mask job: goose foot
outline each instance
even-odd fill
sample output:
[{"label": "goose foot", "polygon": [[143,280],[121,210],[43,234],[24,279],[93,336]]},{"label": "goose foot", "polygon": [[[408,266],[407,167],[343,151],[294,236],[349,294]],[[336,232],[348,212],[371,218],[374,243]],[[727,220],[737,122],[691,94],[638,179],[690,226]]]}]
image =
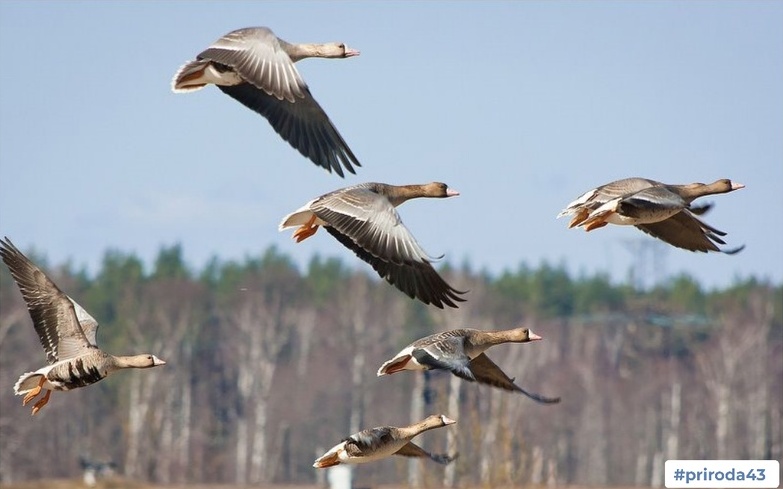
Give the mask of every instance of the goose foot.
[{"label": "goose foot", "polygon": [[40,393],[45,382],[46,379],[43,375],[37,386],[31,390],[24,396],[23,401],[23,407],[28,403]]},{"label": "goose foot", "polygon": [[607,225],[607,221],[594,221],[584,226],[585,231],[589,232],[589,231],[600,228]]},{"label": "goose foot", "polygon": [[43,407],[47,404],[50,397],[52,391],[51,390],[47,390],[44,396],[39,400],[35,403],[32,409],[32,416],[33,416]]},{"label": "goose foot", "polygon": [[298,243],[311,236],[317,232],[318,226],[314,224],[316,217],[314,214],[310,219],[297,230],[293,235],[293,237],[296,241]]},{"label": "goose foot", "polygon": [[569,229],[579,225],[589,217],[589,212],[585,209],[579,209],[575,215],[572,219],[569,224]]}]

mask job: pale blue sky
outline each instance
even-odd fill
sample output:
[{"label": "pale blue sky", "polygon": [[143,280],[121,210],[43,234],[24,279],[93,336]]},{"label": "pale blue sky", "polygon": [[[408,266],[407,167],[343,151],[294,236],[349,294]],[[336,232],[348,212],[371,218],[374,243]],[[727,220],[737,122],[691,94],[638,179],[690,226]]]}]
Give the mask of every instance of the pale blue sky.
[{"label": "pale blue sky", "polygon": [[[783,2],[775,2],[357,2],[2,2],[0,10],[0,231],[24,249],[33,246],[56,264],[69,259],[94,271],[106,248],[136,253],[149,263],[162,245],[182,242],[189,265],[200,269],[211,255],[237,260],[275,244],[303,265],[316,251],[371,270],[324,232],[298,245],[276,228],[281,217],[321,193],[358,182],[379,181],[396,184],[443,181],[462,192],[456,199],[412,201],[399,209],[405,222],[429,253],[497,272],[520,264],[565,263],[575,275],[603,270],[622,281],[632,260],[626,241],[654,241],[633,228],[608,227],[588,234],[554,218],[563,206],[591,187],[626,176],[642,176],[671,183],[708,182],[728,176],[748,188],[710,199],[717,204],[705,220],[728,233],[728,245],[748,245],[738,256],[697,254],[665,246],[665,273],[687,272],[711,288],[751,275],[783,282],[783,191]],[[343,41],[363,54],[347,60],[304,60],[297,68],[363,165],[356,176],[341,179],[316,167],[278,137],[265,120],[212,87],[191,94],[172,94],[169,83],[176,69],[230,29],[267,25],[281,38],[294,42]]]}]

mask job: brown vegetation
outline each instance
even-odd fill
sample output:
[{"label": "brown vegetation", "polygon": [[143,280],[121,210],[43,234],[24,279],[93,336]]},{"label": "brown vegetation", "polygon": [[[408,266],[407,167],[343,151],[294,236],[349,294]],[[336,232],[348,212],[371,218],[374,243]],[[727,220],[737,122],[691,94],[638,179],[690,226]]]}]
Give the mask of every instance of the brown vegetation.
[{"label": "brown vegetation", "polygon": [[[117,462],[124,481],[147,481],[167,487],[189,484],[319,484],[324,479],[311,465],[315,457],[348,434],[364,427],[405,423],[439,411],[457,419],[457,425],[421,437],[420,444],[432,452],[460,451],[460,459],[446,467],[394,458],[356,468],[357,486],[411,483],[424,486],[520,486],[534,484],[663,485],[663,461],[673,458],[781,459],[783,455],[783,288],[751,281],[708,294],[686,276],[646,293],[611,284],[602,276],[572,280],[562,269],[545,266],[489,277],[466,270],[444,270],[447,281],[470,291],[459,310],[442,311],[413,301],[368,274],[347,269],[339,261],[314,259],[304,274],[274,249],[242,263],[212,263],[197,277],[183,265],[179,246],[162,250],[152,273],[145,273],[138,258],[111,252],[95,278],[68,269],[52,270],[52,278],[100,321],[99,342],[109,352],[150,351],[169,362],[165,368],[142,372],[123,372],[86,389],[53,395],[47,409],[33,419],[10,388],[20,374],[42,365],[45,359],[16,286],[4,268],[0,278],[0,482],[30,489],[44,486],[17,484],[17,480],[79,478],[79,455]],[[447,374],[406,374],[377,378],[374,373],[382,362],[412,340],[432,332],[459,327],[508,328],[521,324],[530,327],[545,340],[525,345],[502,345],[493,350],[493,360],[529,390],[563,398],[559,405],[538,405],[527,398],[459,380]]]}]

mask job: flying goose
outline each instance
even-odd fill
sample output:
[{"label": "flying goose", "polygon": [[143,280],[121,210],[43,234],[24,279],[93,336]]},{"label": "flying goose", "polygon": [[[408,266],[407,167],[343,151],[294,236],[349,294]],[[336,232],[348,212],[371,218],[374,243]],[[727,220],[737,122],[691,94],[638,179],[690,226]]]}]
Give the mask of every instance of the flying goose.
[{"label": "flying goose", "polygon": [[415,341],[401,350],[397,355],[383,364],[377,372],[377,376],[389,375],[405,370],[423,370],[444,369],[463,379],[480,383],[523,394],[539,403],[558,403],[561,398],[550,398],[529,392],[516,385],[484,352],[490,347],[505,343],[522,343],[541,340],[541,336],[534,333],[529,329],[521,327],[507,330],[485,331],[473,329],[457,329],[431,335]]},{"label": "flying goose", "polygon": [[278,38],[268,27],[250,27],[232,31],[217,40],[193,60],[181,66],[174,76],[171,84],[173,92],[188,92],[198,90],[211,83],[228,95],[266,118],[278,134],[305,157],[330,172],[334,171],[344,177],[343,168],[355,174],[353,166],[362,166],[312,94],[293,63],[308,57],[343,58],[358,56],[359,52],[341,43],[311,44],[292,44]]},{"label": "flying goose", "polygon": [[432,454],[424,450],[410,440],[422,432],[436,428],[456,423],[456,421],[443,415],[432,415],[419,422],[405,427],[386,426],[367,429],[356,433],[341,441],[322,456],[315,460],[313,467],[318,468],[325,468],[340,464],[355,464],[375,461],[393,455],[397,455],[409,457],[425,457],[444,465],[449,463],[456,459],[458,455]]},{"label": "flying goose", "polygon": [[696,183],[684,185],[671,185],[643,178],[627,178],[600,186],[585,193],[568,205],[557,217],[573,215],[569,228],[581,226],[587,231],[602,227],[607,224],[632,225],[650,235],[677,247],[692,251],[705,252],[713,251],[733,254],[742,250],[745,246],[721,251],[717,244],[725,245],[722,238],[726,233],[710,226],[697,218],[709,210],[712,204],[696,206],[691,203],[696,199],[703,196],[725,193],[744,188],[743,184],[726,179],[720,179],[710,184]]},{"label": "flying goose", "polygon": [[310,201],[292,213],[284,217],[279,226],[280,231],[290,227],[299,227],[292,236],[298,243],[313,235],[321,225],[343,245],[350,249],[361,259],[371,265],[380,276],[409,296],[440,308],[444,305],[456,308],[455,302],[465,301],[459,295],[466,292],[456,290],[444,281],[431,264],[432,259],[422,248],[404,225],[395,208],[409,199],[421,197],[444,198],[460,194],[439,181],[427,184],[398,186],[380,183],[365,183],[333,191]]},{"label": "flying goose", "polygon": [[17,284],[27,305],[36,331],[47,356],[48,365],[33,372],[23,373],[14,386],[15,395],[24,395],[23,405],[27,404],[43,390],[47,392],[32,407],[33,416],[46,405],[53,390],[65,391],[96,383],[115,371],[126,368],[145,368],[163,365],[167,363],[152,355],[114,356],[100,350],[96,343],[96,333],[98,326],[96,320],[71,298],[64,293],[6,237],[4,241],[0,239],[0,254]]}]

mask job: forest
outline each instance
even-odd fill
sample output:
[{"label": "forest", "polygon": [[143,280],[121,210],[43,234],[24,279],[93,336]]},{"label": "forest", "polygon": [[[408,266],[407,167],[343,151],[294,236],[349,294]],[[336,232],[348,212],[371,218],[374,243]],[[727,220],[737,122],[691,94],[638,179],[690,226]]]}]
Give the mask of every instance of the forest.
[{"label": "forest", "polygon": [[[70,392],[55,392],[46,408],[33,418],[11,388],[20,374],[44,366],[45,358],[22,298],[6,267],[0,269],[0,482],[79,476],[79,456],[114,462],[123,477],[156,483],[323,484],[324,472],[311,468],[314,459],[346,436],[365,427],[407,424],[438,412],[458,420],[457,424],[422,434],[416,442],[433,453],[459,453],[459,458],[448,466],[396,457],[355,468],[356,486],[388,484],[434,487],[552,484],[663,486],[663,462],[668,459],[783,459],[783,286],[752,279],[739,280],[724,289],[706,291],[688,275],[677,276],[647,291],[612,282],[604,275],[571,277],[563,266],[543,263],[534,268],[524,264],[494,276],[464,266],[440,268],[448,282],[469,291],[459,309],[442,310],[413,301],[363,268],[353,268],[334,258],[316,256],[302,268],[274,247],[238,262],[214,259],[199,271],[186,266],[181,245],[163,246],[149,271],[136,255],[108,250],[94,275],[67,265],[49,267],[41,254],[28,255],[67,293],[99,320],[98,343],[114,354],[152,353],[168,362],[161,368],[120,372],[95,385]],[[376,369],[409,342],[431,333],[455,328],[502,329],[525,325],[544,338],[540,342],[500,345],[489,352],[492,359],[527,390],[563,400],[555,405],[536,404],[527,397],[464,381],[447,373],[407,373],[377,378]]]}]

